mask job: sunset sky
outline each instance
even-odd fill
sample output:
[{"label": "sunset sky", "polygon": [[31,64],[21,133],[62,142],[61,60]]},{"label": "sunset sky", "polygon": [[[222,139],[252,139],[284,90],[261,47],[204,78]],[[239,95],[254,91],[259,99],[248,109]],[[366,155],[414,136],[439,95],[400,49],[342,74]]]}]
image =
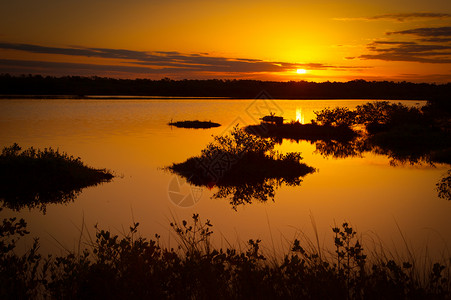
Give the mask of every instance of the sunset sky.
[{"label": "sunset sky", "polygon": [[451,0],[410,0],[306,1],[300,0],[260,1],[242,0],[238,1],[126,0],[24,0],[10,1],[0,0],[0,73],[23,74],[105,76],[109,77],[158,79],[166,77],[174,79],[234,78],[241,79],[329,81],[347,81],[353,79],[451,83]]}]

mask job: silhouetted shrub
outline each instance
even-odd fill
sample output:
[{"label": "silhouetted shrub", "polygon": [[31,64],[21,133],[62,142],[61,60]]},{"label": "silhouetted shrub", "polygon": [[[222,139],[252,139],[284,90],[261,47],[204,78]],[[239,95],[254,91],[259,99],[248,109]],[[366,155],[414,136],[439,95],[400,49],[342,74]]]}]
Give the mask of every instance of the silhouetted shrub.
[{"label": "silhouetted shrub", "polygon": [[96,169],[85,166],[79,157],[77,158],[50,148],[42,150],[36,149],[32,147],[22,151],[21,147],[17,144],[13,144],[12,146],[4,148],[0,156],[0,199],[6,207],[13,209],[18,210],[26,206],[30,208],[39,207],[45,212],[45,206],[49,203],[65,203],[74,200],[83,188],[101,183],[112,179],[113,175],[104,169]]},{"label": "silhouetted shrub", "polygon": [[274,151],[275,141],[271,139],[265,139],[247,133],[236,126],[229,134],[222,136],[215,136],[214,141],[210,143],[201,152],[200,156],[192,157],[181,163],[175,163],[167,168],[172,172],[183,177],[191,184],[210,187],[217,186],[219,190],[212,198],[231,198],[231,203],[234,208],[240,204],[249,203],[254,199],[261,201],[266,201],[274,198],[274,191],[280,184],[285,183],[291,185],[300,185],[302,177],[315,171],[314,169],[301,162],[302,158],[300,153],[279,154]]},{"label": "silhouetted shrub", "polygon": [[183,221],[170,223],[177,239],[177,249],[160,246],[159,234],[153,240],[137,236],[138,223],[133,224],[128,233],[121,237],[97,228],[96,237],[90,247],[77,254],[73,253],[44,259],[37,252],[38,242],[24,255],[14,254],[15,243],[10,241],[28,233],[24,220],[4,220],[0,230],[0,294],[3,299],[53,298],[60,299],[124,299],[128,298],[141,299],[149,298],[182,299],[367,299],[448,299],[450,295],[449,265],[431,262],[430,269],[425,269],[423,278],[418,277],[415,261],[405,261],[397,262],[382,255],[373,262],[369,261],[357,234],[348,223],[333,228],[335,251],[328,252],[317,249],[307,250],[299,240],[292,241],[290,251],[279,259],[268,260],[261,249],[260,240],[249,239],[246,249],[239,250],[229,247],[224,249],[212,246],[210,239],[213,233],[211,221],[202,222],[198,215],[194,214],[191,222]]}]

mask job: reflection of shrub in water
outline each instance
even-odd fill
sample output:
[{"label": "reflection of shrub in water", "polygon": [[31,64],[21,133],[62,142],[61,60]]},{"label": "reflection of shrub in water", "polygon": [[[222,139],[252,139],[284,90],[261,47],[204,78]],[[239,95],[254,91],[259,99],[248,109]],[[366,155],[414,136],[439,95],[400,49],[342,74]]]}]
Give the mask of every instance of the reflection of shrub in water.
[{"label": "reflection of shrub in water", "polygon": [[451,168],[449,171],[448,169],[447,175],[443,176],[440,180],[436,185],[439,197],[444,199],[451,200]]},{"label": "reflection of shrub in water", "polygon": [[232,197],[231,203],[234,207],[239,204],[251,203],[253,198],[263,202],[274,198],[274,191],[277,186],[283,183],[294,185],[300,185],[301,177],[315,170],[301,162],[302,158],[299,153],[280,154],[274,151],[275,141],[271,139],[263,139],[245,132],[235,127],[228,136],[215,136],[213,141],[202,151],[200,156],[190,158],[182,163],[175,163],[167,169],[186,178],[189,183],[201,186],[211,186],[216,185],[219,189],[214,198]]},{"label": "reflection of shrub in water", "polygon": [[250,184],[248,183],[233,185],[228,185],[226,186],[222,185],[218,186],[218,190],[213,196],[213,198],[218,199],[223,199],[227,198],[230,199],[230,203],[235,210],[239,205],[248,204],[255,200],[261,202],[265,202],[269,200],[274,200],[275,194],[275,190],[281,185],[280,181],[273,179],[268,179],[263,182]]},{"label": "reflection of shrub in water", "polygon": [[329,140],[327,141],[319,140],[314,143],[316,148],[315,153],[319,153],[324,157],[343,158],[352,157],[362,157],[362,153],[366,150],[365,140],[362,138],[357,138],[350,141],[343,141]]},{"label": "reflection of shrub in water", "polygon": [[448,119],[435,110],[432,110],[429,105],[421,109],[417,107],[408,107],[399,103],[391,103],[387,101],[381,101],[379,102],[371,102],[357,106],[354,111],[342,108],[331,109],[327,108],[319,112],[314,112],[317,116],[317,122],[321,124],[342,124],[363,126],[366,130],[366,148],[380,154],[388,155],[394,164],[408,162],[413,163],[417,163],[422,160],[427,161],[435,161],[432,152],[451,147],[451,139],[449,135],[449,122],[443,122]]},{"label": "reflection of shrub in water", "polygon": [[328,141],[332,140],[349,141],[358,136],[358,133],[351,129],[350,127],[341,125],[339,126],[328,124],[324,125],[314,124],[302,124],[298,122],[291,122],[278,125],[274,124],[263,123],[258,125],[252,125],[246,126],[244,130],[248,133],[266,138],[275,138],[280,144],[283,139],[289,139],[294,141],[305,140],[313,141],[322,140]]},{"label": "reflection of shrub in water", "polygon": [[404,125],[399,125],[387,131],[382,131],[369,136],[367,140],[368,145],[374,152],[386,155],[396,163],[409,163],[414,164],[422,161],[431,162],[437,161],[433,153],[450,147],[449,135],[445,132],[415,124],[408,124]]},{"label": "reflection of shrub in water", "polygon": [[42,150],[31,148],[22,151],[20,146],[16,144],[4,148],[0,157],[0,200],[2,200],[4,206],[15,210],[19,210],[25,207],[33,208],[38,207],[45,212],[46,204],[51,203],[66,203],[72,201],[76,198],[83,188],[101,183],[112,179],[114,175],[103,169],[96,169],[85,166],[80,159],[58,151],[51,148]]}]

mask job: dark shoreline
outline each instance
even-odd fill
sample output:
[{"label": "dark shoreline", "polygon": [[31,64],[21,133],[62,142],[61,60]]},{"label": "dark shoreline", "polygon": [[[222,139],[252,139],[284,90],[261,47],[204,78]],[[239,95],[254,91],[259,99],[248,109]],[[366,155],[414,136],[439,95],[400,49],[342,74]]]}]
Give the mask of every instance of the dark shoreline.
[{"label": "dark shoreline", "polygon": [[187,97],[200,98],[263,99],[368,99],[401,100],[405,99],[420,100],[447,100],[451,94],[451,83],[439,84],[404,82],[354,80],[346,82],[336,82],[278,81],[241,80],[210,79],[200,80],[189,79],[181,80],[174,80],[166,78],[160,80],[140,79],[123,79],[73,76],[57,77],[34,75],[12,76],[8,74],[0,74],[0,93],[1,97],[19,95],[24,96],[41,95],[47,97],[57,97],[61,95],[70,95],[75,98],[94,97],[122,96],[127,97],[168,97],[183,98]]}]

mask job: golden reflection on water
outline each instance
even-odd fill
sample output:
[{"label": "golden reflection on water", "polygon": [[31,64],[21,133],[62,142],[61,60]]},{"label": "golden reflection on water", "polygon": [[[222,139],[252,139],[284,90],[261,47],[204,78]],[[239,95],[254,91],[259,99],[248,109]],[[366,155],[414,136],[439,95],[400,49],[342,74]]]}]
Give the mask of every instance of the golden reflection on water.
[{"label": "golden reflection on water", "polygon": [[[387,248],[403,251],[403,242],[397,226],[401,228],[407,239],[418,252],[428,245],[430,253],[438,254],[451,239],[451,210],[450,203],[436,196],[435,185],[448,168],[444,165],[430,166],[390,166],[388,157],[367,153],[362,156],[342,159],[325,158],[318,153],[314,144],[305,141],[297,142],[285,141],[276,148],[282,152],[301,151],[305,163],[317,169],[316,173],[307,175],[299,187],[282,187],[277,190],[274,202],[256,203],[239,207],[235,212],[226,199],[209,199],[216,189],[203,188],[196,204],[191,207],[181,207],[174,205],[169,196],[170,183],[174,176],[161,168],[197,155],[212,139],[212,135],[220,135],[238,123],[240,127],[259,121],[247,113],[254,100],[27,100],[1,100],[0,105],[0,143],[2,147],[16,142],[25,147],[54,147],[79,157],[90,166],[110,169],[118,175],[113,182],[83,190],[78,199],[67,205],[49,205],[45,216],[36,211],[23,210],[19,213],[3,210],[2,217],[17,215],[26,219],[33,235],[41,237],[42,251],[54,252],[62,246],[72,250],[76,249],[82,224],[89,229],[92,237],[94,224],[121,233],[134,221],[140,222],[140,234],[151,237],[159,232],[163,242],[174,247],[174,237],[170,233],[169,223],[172,218],[187,219],[194,213],[199,213],[202,218],[211,220],[218,246],[244,245],[248,238],[261,238],[270,251],[286,251],[290,241],[302,231],[314,241],[313,218],[317,227],[320,244],[330,248],[332,244],[331,226],[348,220],[369,244],[374,240],[383,242]],[[346,106],[351,108],[368,101],[362,100],[276,100],[277,104],[286,120],[313,120],[315,111],[325,107]],[[170,120],[210,120],[221,123],[221,127],[205,130],[176,129],[167,125]],[[90,238],[84,230],[84,241]],[[186,185],[181,192],[188,191]]]},{"label": "golden reflection on water", "polygon": [[297,108],[296,111],[296,117],[295,121],[301,123],[301,124],[305,124],[305,118],[302,112],[302,108]]}]

